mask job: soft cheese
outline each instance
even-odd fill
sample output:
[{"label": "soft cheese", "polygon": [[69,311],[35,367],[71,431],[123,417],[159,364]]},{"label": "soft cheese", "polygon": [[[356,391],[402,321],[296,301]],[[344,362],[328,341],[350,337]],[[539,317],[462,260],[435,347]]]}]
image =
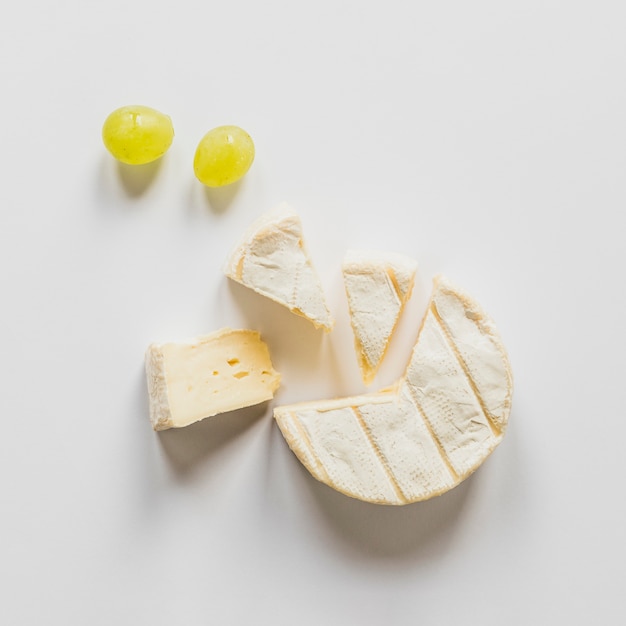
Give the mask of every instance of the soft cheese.
[{"label": "soft cheese", "polygon": [[367,386],[372,383],[386,353],[391,337],[406,303],[410,297],[417,267],[416,261],[404,255],[386,252],[362,250],[349,250],[344,257],[342,268],[358,360],[364,382]]},{"label": "soft cheese", "polygon": [[394,386],[381,392],[348,398],[278,407],[274,411],[274,416],[289,446],[314,477],[346,495],[376,503],[399,505],[426,499],[451,489],[475,471],[503,438],[510,410],[512,393],[512,377],[507,355],[493,323],[476,302],[441,276],[434,281],[433,293],[405,374]]},{"label": "soft cheese", "polygon": [[217,414],[257,404],[271,399],[280,382],[280,375],[273,369],[267,345],[261,340],[259,332],[226,328],[184,343],[151,344],[146,353],[146,372],[148,385],[151,423],[156,431],[176,427],[183,427],[200,420]]},{"label": "soft cheese", "polygon": [[288,205],[283,203],[254,222],[242,240],[235,248],[228,259],[225,269],[226,276],[287,307],[290,311],[311,321],[317,327],[330,331],[334,324],[326,302],[319,278],[314,268],[304,242],[301,221],[299,217]]}]

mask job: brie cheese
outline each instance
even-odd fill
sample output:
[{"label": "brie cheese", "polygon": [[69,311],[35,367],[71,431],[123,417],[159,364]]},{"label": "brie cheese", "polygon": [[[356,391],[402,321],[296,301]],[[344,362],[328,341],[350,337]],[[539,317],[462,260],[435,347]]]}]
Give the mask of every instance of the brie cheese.
[{"label": "brie cheese", "polygon": [[151,344],[146,353],[146,372],[148,385],[151,423],[156,431],[176,427],[183,427],[210,416],[257,404],[271,399],[280,382],[280,375],[273,369],[267,345],[260,339],[259,333],[248,330],[235,330],[226,328],[184,343]]},{"label": "brie cheese", "polygon": [[304,244],[301,221],[297,214],[286,204],[282,204],[255,221],[240,243],[236,247],[229,257],[225,269],[226,276],[287,307],[290,311],[311,321],[315,326],[330,331],[334,324],[327,305],[320,281]]},{"label": "brie cheese", "polygon": [[401,505],[436,496],[456,486],[476,469],[502,440],[510,411],[512,391],[512,377],[507,355],[493,323],[476,302],[439,276],[434,282],[434,290],[405,374],[394,386],[381,392],[348,398],[278,407],[273,411],[276,421],[291,449],[315,478],[346,495],[374,503]]},{"label": "brie cheese", "polygon": [[387,350],[390,339],[406,303],[411,296],[417,264],[413,259],[399,254],[384,252],[349,250],[345,256],[342,268],[358,360],[365,385],[371,384],[381,364]]}]

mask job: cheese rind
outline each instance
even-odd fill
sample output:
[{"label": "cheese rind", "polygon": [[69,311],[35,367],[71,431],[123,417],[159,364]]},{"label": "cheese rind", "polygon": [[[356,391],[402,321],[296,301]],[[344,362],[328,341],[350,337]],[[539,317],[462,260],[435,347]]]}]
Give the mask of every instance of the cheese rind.
[{"label": "cheese rind", "polygon": [[315,478],[346,495],[374,503],[400,505],[427,499],[445,492],[457,485],[479,467],[503,438],[511,406],[512,377],[507,355],[493,324],[475,301],[441,277],[436,277],[428,310],[422,324],[405,375],[392,387],[377,393],[327,401],[304,403],[274,408],[274,417],[289,446]]},{"label": "cheese rind", "polygon": [[413,399],[417,408],[427,423],[454,473],[461,478],[467,476],[495,445],[495,438],[480,403],[433,313],[429,310],[413,353],[403,384]]},{"label": "cheese rind", "polygon": [[[455,347],[459,360],[471,379],[482,402],[484,411],[496,429],[505,428],[511,402],[512,384],[511,373],[505,352],[497,330],[492,321],[475,301],[462,291],[451,286],[445,278],[439,277],[438,288],[433,298],[432,310],[440,322],[442,329]],[[502,380],[507,380],[508,384],[502,384]]]},{"label": "cheese rind", "polygon": [[321,283],[305,246],[300,218],[288,205],[284,203],[257,219],[231,254],[224,269],[226,276],[288,308],[292,312],[311,321],[315,327],[330,331],[334,325],[334,321],[327,306]]},{"label": "cheese rind", "polygon": [[364,384],[371,385],[387,351],[391,337],[412,291],[417,265],[416,261],[406,256],[394,253],[364,250],[349,250],[345,255],[342,268],[358,360]]},{"label": "cheese rind", "polygon": [[415,407],[407,387],[401,387],[394,402],[361,407],[359,411],[368,430],[397,485],[402,497],[401,502],[411,502],[429,497],[453,487],[456,479],[440,454],[428,428],[423,420],[415,419]]},{"label": "cheese rind", "polygon": [[280,375],[273,369],[268,348],[256,331],[225,329],[182,343],[151,344],[146,353],[146,370],[149,397],[151,422],[155,430],[162,430],[174,427],[183,427],[213,415],[257,404],[271,399],[280,382]]}]

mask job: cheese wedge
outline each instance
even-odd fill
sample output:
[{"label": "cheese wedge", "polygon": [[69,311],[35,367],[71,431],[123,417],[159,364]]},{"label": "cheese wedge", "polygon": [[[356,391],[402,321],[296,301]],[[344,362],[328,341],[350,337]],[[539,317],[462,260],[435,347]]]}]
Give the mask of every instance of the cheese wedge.
[{"label": "cheese wedge", "polygon": [[406,303],[410,297],[417,267],[417,262],[406,256],[394,253],[359,250],[349,250],[344,258],[342,268],[358,360],[363,380],[366,385],[371,385],[385,355],[391,337]]},{"label": "cheese wedge", "polygon": [[301,221],[297,214],[287,205],[283,203],[254,222],[242,240],[235,248],[228,259],[225,269],[226,276],[281,304],[294,313],[311,321],[315,327],[330,331],[334,324],[326,302],[320,281],[304,244]]},{"label": "cheese wedge", "polygon": [[434,290],[405,374],[393,387],[377,393],[335,400],[297,404],[274,408],[274,418],[293,452],[315,478],[346,495],[374,503],[400,505],[422,500],[441,494],[457,485],[475,471],[503,438],[510,411],[512,392],[512,376],[507,356],[494,325],[477,303],[442,277],[434,280]]},{"label": "cheese wedge", "polygon": [[149,397],[150,417],[153,428],[158,431],[174,427],[183,427],[213,415],[257,404],[271,399],[280,382],[280,375],[273,369],[267,346],[255,331],[226,328],[184,343],[151,344],[147,350],[145,360]]}]

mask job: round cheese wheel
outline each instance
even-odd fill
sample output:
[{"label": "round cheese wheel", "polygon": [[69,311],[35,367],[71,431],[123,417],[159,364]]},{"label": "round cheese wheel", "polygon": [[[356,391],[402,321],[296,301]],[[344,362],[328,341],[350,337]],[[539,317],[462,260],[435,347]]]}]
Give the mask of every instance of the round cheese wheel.
[{"label": "round cheese wheel", "polygon": [[274,417],[290,448],[316,479],[351,497],[379,504],[401,505],[427,499],[445,492],[457,485],[477,469],[502,440],[510,412],[512,392],[512,376],[507,354],[493,322],[472,298],[440,276],[435,278],[433,293],[405,374],[394,386],[377,393],[340,399],[276,407]]}]

